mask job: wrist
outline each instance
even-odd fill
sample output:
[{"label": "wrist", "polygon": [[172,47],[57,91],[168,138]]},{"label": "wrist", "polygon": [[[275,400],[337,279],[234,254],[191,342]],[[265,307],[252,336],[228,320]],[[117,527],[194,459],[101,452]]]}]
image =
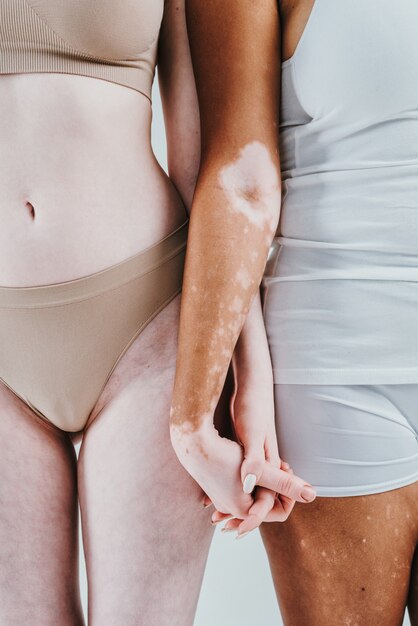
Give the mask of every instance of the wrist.
[{"label": "wrist", "polygon": [[176,451],[186,450],[190,453],[200,452],[212,441],[217,432],[214,426],[213,419],[213,415],[199,422],[199,426],[196,428],[194,423],[185,420],[181,423],[177,420],[169,420],[169,426],[170,438],[173,446]]}]

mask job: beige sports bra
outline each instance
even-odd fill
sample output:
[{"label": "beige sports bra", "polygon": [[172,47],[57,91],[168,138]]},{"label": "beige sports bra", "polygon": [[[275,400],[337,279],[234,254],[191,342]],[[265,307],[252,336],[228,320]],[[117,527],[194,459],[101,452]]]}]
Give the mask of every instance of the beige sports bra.
[{"label": "beige sports bra", "polygon": [[0,74],[44,72],[52,72],[75,74],[107,80],[137,90],[150,99],[156,63],[158,38],[164,9],[164,0],[0,0]]}]

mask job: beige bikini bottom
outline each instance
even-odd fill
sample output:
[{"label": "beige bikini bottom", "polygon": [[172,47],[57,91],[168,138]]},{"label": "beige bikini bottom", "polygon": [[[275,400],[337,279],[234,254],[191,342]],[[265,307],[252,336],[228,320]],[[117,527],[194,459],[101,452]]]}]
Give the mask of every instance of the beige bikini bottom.
[{"label": "beige bikini bottom", "polygon": [[188,219],[182,226],[152,246],[117,264],[89,275],[69,281],[31,287],[0,287],[0,381],[25,403],[45,425],[79,434],[85,427],[93,408],[117,364],[133,341],[153,318],[181,291],[188,229]]}]

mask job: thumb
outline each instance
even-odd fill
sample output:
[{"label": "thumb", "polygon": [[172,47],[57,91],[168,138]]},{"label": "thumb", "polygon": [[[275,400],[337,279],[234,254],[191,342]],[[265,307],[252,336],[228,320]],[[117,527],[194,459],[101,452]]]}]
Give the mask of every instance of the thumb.
[{"label": "thumb", "polygon": [[315,488],[311,485],[301,478],[287,471],[278,468],[267,461],[264,466],[262,475],[258,483],[261,486],[265,487],[299,502],[312,502],[316,496]]},{"label": "thumb", "polygon": [[262,437],[256,437],[254,433],[253,433],[248,442],[243,442],[244,452],[244,459],[241,465],[241,479],[243,486],[243,491],[248,494],[252,492],[262,473],[265,465],[265,460],[264,441]]}]

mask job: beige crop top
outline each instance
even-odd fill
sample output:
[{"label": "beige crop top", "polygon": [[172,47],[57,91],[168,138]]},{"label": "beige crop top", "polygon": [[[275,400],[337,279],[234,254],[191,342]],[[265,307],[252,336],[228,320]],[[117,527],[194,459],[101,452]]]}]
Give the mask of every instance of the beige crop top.
[{"label": "beige crop top", "polygon": [[0,0],[0,74],[44,72],[53,72],[83,75],[106,80],[135,89],[151,99],[151,91],[155,70],[158,40],[165,0]]}]

